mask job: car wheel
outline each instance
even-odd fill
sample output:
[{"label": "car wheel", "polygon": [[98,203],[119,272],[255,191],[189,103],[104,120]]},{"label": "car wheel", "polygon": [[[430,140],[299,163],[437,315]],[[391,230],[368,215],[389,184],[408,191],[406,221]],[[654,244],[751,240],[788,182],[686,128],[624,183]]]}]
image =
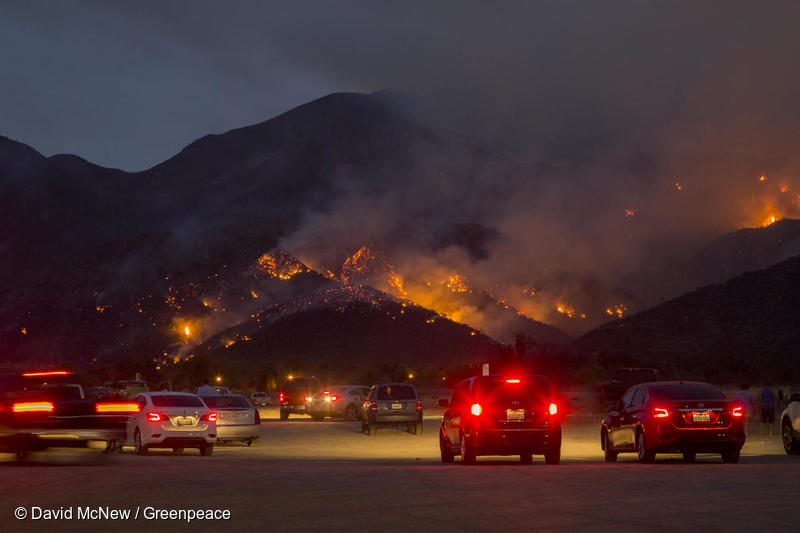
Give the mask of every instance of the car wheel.
[{"label": "car wheel", "polygon": [[800,454],[800,446],[794,437],[792,424],[790,420],[787,418],[783,420],[782,427],[782,439],[785,451],[788,455]]},{"label": "car wheel", "polygon": [[173,447],[173,453],[178,454],[179,454],[183,453],[184,449],[184,448],[175,447],[174,449]]},{"label": "car wheel", "polygon": [[357,413],[356,409],[354,405],[348,405],[345,410],[345,419],[350,421],[354,421],[358,419]]},{"label": "car wheel", "polygon": [[142,439],[141,434],[139,429],[137,428],[134,435],[134,446],[136,455],[143,456],[147,455],[148,451],[147,446],[142,443]]},{"label": "car wheel", "polygon": [[213,454],[214,445],[210,445],[200,446],[200,455],[205,457],[210,456]]},{"label": "car wheel", "polygon": [[454,462],[454,455],[450,447],[447,443],[440,429],[439,441],[441,459],[442,463],[449,464]]},{"label": "car wheel", "polygon": [[694,463],[696,459],[696,453],[694,452],[684,452],[682,453],[684,462],[689,463]]},{"label": "car wheel", "polygon": [[724,463],[738,463],[740,456],[740,449],[733,449],[721,453],[721,456]]},{"label": "car wheel", "polygon": [[520,460],[521,464],[528,465],[529,465],[533,463],[533,455],[530,453],[522,453],[524,454],[520,454]]},{"label": "car wheel", "polygon": [[476,462],[476,454],[474,449],[474,445],[471,439],[467,437],[461,432],[460,439],[460,445],[461,465],[474,465]]},{"label": "car wheel", "polygon": [[618,454],[614,450],[609,438],[607,431],[604,430],[601,434],[601,444],[603,448],[604,452],[604,457],[606,462],[616,462]]},{"label": "car wheel", "polygon": [[545,463],[549,465],[556,465],[560,463],[561,453],[560,446],[556,447],[555,446],[545,451]]},{"label": "car wheel", "polygon": [[643,430],[637,431],[636,446],[638,456],[640,463],[650,463],[654,462],[655,457],[655,453],[651,451],[648,447],[646,437]]},{"label": "car wheel", "polygon": [[377,423],[368,423],[368,431],[370,436],[376,436],[378,427],[377,428]]},{"label": "car wheel", "polygon": [[288,412],[284,411],[280,411],[280,420],[283,421],[288,420],[289,414]]}]

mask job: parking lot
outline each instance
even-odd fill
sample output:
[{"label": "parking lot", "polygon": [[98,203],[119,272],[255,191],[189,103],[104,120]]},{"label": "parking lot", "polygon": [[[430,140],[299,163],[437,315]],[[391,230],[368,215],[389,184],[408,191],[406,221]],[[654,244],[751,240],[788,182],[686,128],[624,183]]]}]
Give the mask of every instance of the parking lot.
[{"label": "parking lot", "polygon": [[141,458],[129,452],[107,455],[94,450],[62,451],[35,455],[30,463],[17,463],[8,455],[0,466],[0,521],[3,531],[84,530],[88,522],[75,519],[48,523],[42,520],[15,520],[13,512],[18,506],[48,508],[98,506],[125,509],[149,506],[160,509],[229,509],[232,517],[226,522],[125,520],[106,523],[100,530],[137,531],[147,528],[157,531],[217,530],[326,531],[378,530],[382,531],[519,529],[589,531],[638,527],[667,530],[722,529],[744,531],[790,526],[797,523],[795,498],[800,457],[786,457],[777,438],[750,437],[739,464],[723,465],[717,456],[699,456],[697,464],[684,464],[679,456],[660,456],[654,465],[640,465],[633,454],[621,456],[617,464],[604,464],[598,444],[596,422],[572,419],[565,424],[562,465],[548,466],[537,456],[532,467],[520,465],[517,458],[481,458],[475,467],[439,463],[436,416],[426,416],[424,436],[415,436],[400,430],[387,429],[372,437],[360,433],[358,424],[335,421],[314,422],[300,416],[280,423],[275,409],[263,409],[262,437],[254,446],[218,446],[212,457],[200,457],[195,449],[176,456],[166,449]]}]

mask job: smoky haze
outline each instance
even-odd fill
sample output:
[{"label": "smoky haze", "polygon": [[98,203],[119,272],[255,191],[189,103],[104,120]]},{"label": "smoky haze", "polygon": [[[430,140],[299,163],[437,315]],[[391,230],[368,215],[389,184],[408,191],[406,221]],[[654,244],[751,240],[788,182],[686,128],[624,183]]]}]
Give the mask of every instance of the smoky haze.
[{"label": "smoky haze", "polygon": [[[761,226],[772,218],[798,215],[797,145],[800,128],[800,74],[794,65],[799,47],[795,27],[800,10],[796,2],[550,2],[489,4],[460,2],[377,4],[370,2],[303,3],[229,2],[109,3],[4,6],[0,36],[5,98],[0,103],[3,132],[48,153],[73,152],[101,164],[134,170],[158,163],[198,136],[257,122],[321,95],[337,91],[375,92],[404,117],[470,139],[495,156],[516,161],[524,170],[499,178],[490,167],[475,170],[474,175],[430,173],[449,153],[433,154],[421,146],[406,180],[388,180],[381,187],[366,188],[342,176],[334,200],[324,211],[308,213],[297,231],[279,245],[313,265],[335,266],[349,252],[368,242],[395,242],[392,259],[403,271],[458,271],[488,287],[509,281],[550,285],[561,279],[592,279],[610,287],[627,286],[647,303],[671,295],[672,287],[653,288],[653,280],[714,237],[737,228]],[[472,223],[497,231],[479,258],[458,247],[438,247],[435,236],[451,223]],[[396,236],[412,230],[419,239],[407,243]]]}]

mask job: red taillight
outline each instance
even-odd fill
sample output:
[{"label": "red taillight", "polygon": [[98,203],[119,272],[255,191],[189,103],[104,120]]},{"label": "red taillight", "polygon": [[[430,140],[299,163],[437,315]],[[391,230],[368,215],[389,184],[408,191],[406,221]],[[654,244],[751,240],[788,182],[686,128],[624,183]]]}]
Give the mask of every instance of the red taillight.
[{"label": "red taillight", "polygon": [[377,411],[377,405],[374,401],[370,403],[370,410]]},{"label": "red taillight", "polygon": [[669,417],[669,411],[665,408],[654,408],[653,415],[656,418],[665,418]]},{"label": "red taillight", "polygon": [[146,418],[148,422],[159,422],[164,421],[166,417],[163,415],[159,413],[154,412],[151,412],[147,413]]},{"label": "red taillight", "polygon": [[36,377],[64,375],[72,374],[68,371],[62,371],[54,371],[32,372],[22,373],[22,377]]},{"label": "red taillight", "polygon": [[520,379],[506,379],[505,382],[508,383],[512,383],[517,384],[521,382]]},{"label": "red taillight", "polygon": [[418,411],[422,410],[422,404],[421,400],[417,400],[416,410]]},{"label": "red taillight", "polygon": [[325,395],[327,395],[331,393],[327,390],[325,390],[321,393]]},{"label": "red taillight", "polygon": [[733,417],[742,417],[744,416],[743,407],[736,407],[734,408],[733,408],[731,413]]},{"label": "red taillight", "polygon": [[217,421],[217,413],[211,412],[205,414],[201,416],[200,420],[203,421],[211,422],[216,423]]},{"label": "red taillight", "polygon": [[12,407],[13,412],[17,413],[45,412],[49,413],[54,411],[54,405],[50,402],[22,402],[18,403],[14,403]]},{"label": "red taillight", "polygon": [[549,406],[548,411],[551,416],[555,415],[558,413],[558,409],[557,404],[553,403],[550,403]]},{"label": "red taillight", "polygon": [[283,403],[285,399],[285,395],[284,392],[280,392],[279,395],[279,402],[282,403]]},{"label": "red taillight", "polygon": [[105,403],[96,403],[96,413],[125,413],[140,412],[140,406],[136,403],[128,403],[109,402]]},{"label": "red taillight", "polygon": [[336,395],[332,395],[330,398],[331,401],[336,401],[340,398]]},{"label": "red taillight", "polygon": [[471,414],[475,416],[480,416],[482,412],[482,409],[481,405],[476,403],[477,404],[472,404],[472,405],[470,409]]}]

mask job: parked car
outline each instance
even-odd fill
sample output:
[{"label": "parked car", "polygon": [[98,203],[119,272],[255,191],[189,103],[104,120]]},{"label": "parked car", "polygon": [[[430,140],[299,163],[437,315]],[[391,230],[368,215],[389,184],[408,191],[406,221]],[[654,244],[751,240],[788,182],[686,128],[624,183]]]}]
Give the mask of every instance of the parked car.
[{"label": "parked car", "polygon": [[271,397],[264,392],[251,392],[249,398],[252,405],[257,406],[268,406],[271,402]]},{"label": "parked car", "polygon": [[556,464],[560,462],[562,434],[558,407],[551,385],[546,377],[538,375],[515,377],[491,375],[470,378],[459,383],[456,387],[451,401],[440,400],[439,405],[446,408],[438,435],[442,463],[453,463],[455,455],[460,455],[462,464],[474,464],[479,455],[519,455],[522,464],[532,464],[533,454],[544,454],[546,464]]},{"label": "parked car", "polygon": [[800,393],[791,393],[788,399],[789,403],[781,415],[781,432],[782,440],[786,453],[791,455],[800,454]]},{"label": "parked car", "polygon": [[652,463],[657,453],[682,453],[686,462],[694,462],[697,453],[720,453],[724,463],[738,463],[741,449],[745,441],[744,426],[744,407],[726,398],[722,392],[712,385],[700,382],[682,382],[672,381],[640,384],[629,389],[618,403],[604,417],[601,427],[601,446],[604,451],[606,461],[613,462],[619,453],[633,452],[638,454],[640,462]]},{"label": "parked car", "polygon": [[608,381],[601,388],[601,395],[604,401],[608,404],[616,404],[627,390],[631,387],[638,384],[643,383],[660,381],[661,378],[658,370],[651,368],[621,368],[615,370]]},{"label": "parked car", "polygon": [[249,446],[260,437],[260,415],[257,408],[252,405],[244,396],[237,394],[229,394],[227,395],[220,395],[201,397],[205,404],[217,414],[217,443],[236,441],[242,441]]},{"label": "parked car", "polygon": [[147,385],[144,381],[138,380],[121,380],[117,381],[111,381],[104,384],[107,389],[109,389],[113,396],[123,398],[123,399],[132,398],[140,393],[150,391]]},{"label": "parked car", "polygon": [[421,399],[413,384],[403,383],[374,384],[370,389],[367,398],[362,405],[362,431],[374,436],[380,427],[405,427],[412,433],[421,435],[423,431],[423,412]]},{"label": "parked car", "polygon": [[198,448],[202,456],[210,456],[217,440],[216,413],[207,407],[201,398],[193,394],[174,392],[150,392],[138,394],[134,400],[139,407],[139,411],[131,414],[128,418],[126,444],[134,446],[137,455],[146,455],[151,448],[172,448],[173,452],[180,453],[186,448]]},{"label": "parked car", "polygon": [[322,419],[326,417],[342,418],[353,421],[361,419],[362,413],[362,405],[366,399],[369,392],[369,387],[356,385],[340,385],[324,390],[313,395],[307,405],[308,414],[314,419]]},{"label": "parked car", "polygon": [[287,420],[290,414],[307,414],[307,403],[315,393],[323,390],[322,383],[315,377],[294,377],[287,380],[282,386],[278,394],[280,407],[280,420]]}]

